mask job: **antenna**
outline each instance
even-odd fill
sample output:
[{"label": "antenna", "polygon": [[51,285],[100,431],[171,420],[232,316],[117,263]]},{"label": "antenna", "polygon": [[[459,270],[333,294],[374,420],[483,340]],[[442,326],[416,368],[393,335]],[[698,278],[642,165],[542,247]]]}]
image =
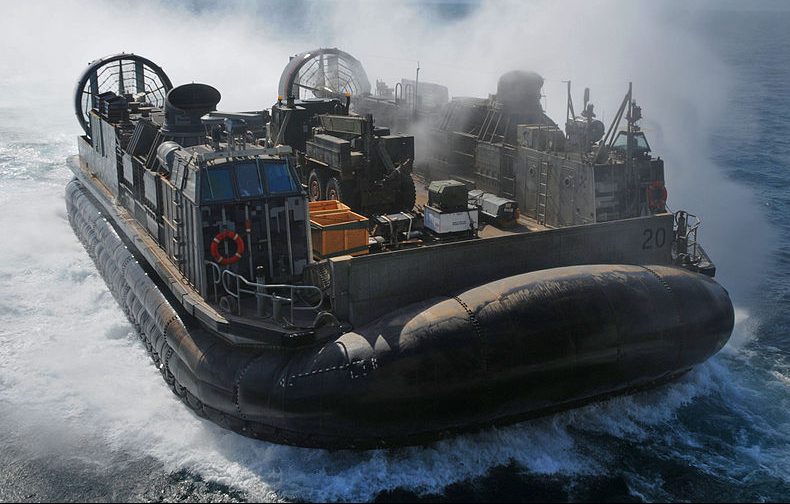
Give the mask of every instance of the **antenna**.
[{"label": "antenna", "polygon": [[[566,123],[571,120],[575,120],[575,113],[573,105],[572,97],[571,92],[571,80],[564,81],[567,85],[567,98],[566,119]],[[586,103],[586,97],[585,100]]]},{"label": "antenna", "polygon": [[126,95],[124,81],[123,67],[123,63],[120,59],[118,62],[118,87],[119,85],[118,94],[120,96]]},{"label": "antenna", "polygon": [[416,75],[414,90],[414,94],[413,111],[416,115],[418,96],[419,75],[420,67],[420,66],[419,61],[417,62]]},{"label": "antenna", "polygon": [[608,152],[616,137],[617,130],[626,108],[630,109],[632,90],[631,82],[629,85],[628,91],[616,113],[614,118],[595,155],[595,162],[601,162],[605,154]]},{"label": "antenna", "polygon": [[642,118],[641,107],[637,105],[635,100],[631,96],[631,87],[629,82],[629,98],[630,96],[629,108],[627,117],[628,125],[628,130],[629,134],[640,131],[640,127],[636,123]]}]

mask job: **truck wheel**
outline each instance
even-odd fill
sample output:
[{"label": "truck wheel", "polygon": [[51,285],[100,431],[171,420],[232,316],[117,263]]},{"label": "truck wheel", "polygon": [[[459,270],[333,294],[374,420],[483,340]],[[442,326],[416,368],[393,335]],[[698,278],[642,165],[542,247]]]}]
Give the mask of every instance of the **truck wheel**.
[{"label": "truck wheel", "polygon": [[308,179],[308,194],[310,201],[317,201],[325,199],[327,184],[326,175],[320,170],[313,169],[310,172]]},{"label": "truck wheel", "polygon": [[342,201],[344,192],[343,193],[341,182],[335,177],[331,177],[328,181],[326,187],[326,200],[335,200]]},{"label": "truck wheel", "polygon": [[414,182],[410,175],[401,176],[400,187],[400,193],[397,201],[399,202],[399,210],[407,212],[412,211],[416,202],[416,190]]}]

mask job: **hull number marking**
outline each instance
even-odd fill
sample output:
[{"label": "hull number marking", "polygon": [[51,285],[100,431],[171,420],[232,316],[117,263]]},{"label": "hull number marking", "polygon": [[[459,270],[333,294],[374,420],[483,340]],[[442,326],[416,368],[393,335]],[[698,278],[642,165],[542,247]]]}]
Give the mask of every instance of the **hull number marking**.
[{"label": "hull number marking", "polygon": [[642,249],[645,250],[656,248],[662,248],[666,243],[666,232],[665,228],[658,228],[654,230],[652,228],[648,228],[643,231],[643,236],[644,240],[642,245]]}]

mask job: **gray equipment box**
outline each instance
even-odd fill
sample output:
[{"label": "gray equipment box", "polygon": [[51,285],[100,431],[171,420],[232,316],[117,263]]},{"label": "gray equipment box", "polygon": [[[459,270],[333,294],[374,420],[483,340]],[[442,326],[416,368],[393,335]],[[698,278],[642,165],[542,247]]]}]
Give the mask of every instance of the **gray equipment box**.
[{"label": "gray equipment box", "polygon": [[431,182],[428,188],[428,205],[444,211],[466,211],[468,203],[468,197],[467,186],[462,182],[454,180],[443,180]]},{"label": "gray equipment box", "polygon": [[480,190],[469,191],[469,203],[480,209],[483,219],[501,224],[507,224],[517,219],[518,215],[518,206],[516,201],[500,197],[494,194],[485,192]]}]

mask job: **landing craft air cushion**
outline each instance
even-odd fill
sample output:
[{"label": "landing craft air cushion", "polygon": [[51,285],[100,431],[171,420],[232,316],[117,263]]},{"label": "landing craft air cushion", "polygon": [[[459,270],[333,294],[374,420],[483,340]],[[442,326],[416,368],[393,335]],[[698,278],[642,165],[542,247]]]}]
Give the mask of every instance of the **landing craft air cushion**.
[{"label": "landing craft air cushion", "polygon": [[[713,278],[716,269],[696,242],[694,219],[684,212],[673,215],[664,208],[663,173],[647,151],[630,148],[638,143],[630,91],[627,97],[629,124],[623,150],[596,139],[588,143],[597,156],[576,156],[564,148],[573,140],[540,124],[520,123],[515,128],[535,136],[534,143],[487,142],[500,149],[513,149],[529,174],[530,160],[573,160],[589,187],[598,191],[600,174],[626,170],[620,189],[610,176],[608,199],[591,195],[592,219],[568,222],[555,215],[568,200],[541,207],[545,215],[515,215],[513,227],[503,230],[472,218],[479,210],[472,201],[454,201],[450,183],[433,184],[412,175],[413,143],[374,125],[374,117],[356,115],[346,98],[332,89],[307,100],[290,92],[270,111],[218,112],[219,91],[202,83],[173,87],[161,67],[138,55],[120,54],[92,62],[76,87],[76,113],[85,134],[78,139],[79,154],[67,160],[75,175],[65,191],[70,221],[170,387],[199,415],[242,434],[280,443],[323,448],[367,448],[425,442],[460,431],[532,417],[665,382],[709,358],[727,342],[733,327],[733,309],[728,294]],[[308,166],[336,173],[349,189],[342,201],[326,201],[325,187],[310,193]],[[401,191],[407,192],[365,207],[367,191]],[[432,227],[424,217],[429,210],[450,224],[460,217],[461,229]],[[293,140],[280,135],[292,118],[299,126]],[[413,206],[409,190],[432,185],[430,200],[419,190]],[[507,173],[516,186],[526,184],[519,169]]]}]

